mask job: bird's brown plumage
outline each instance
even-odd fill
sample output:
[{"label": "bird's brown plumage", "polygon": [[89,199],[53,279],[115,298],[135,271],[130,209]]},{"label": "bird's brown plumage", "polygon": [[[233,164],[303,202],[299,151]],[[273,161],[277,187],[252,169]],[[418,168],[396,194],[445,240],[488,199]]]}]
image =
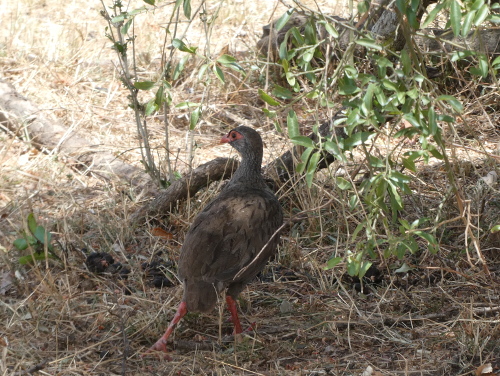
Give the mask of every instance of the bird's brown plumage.
[{"label": "bird's brown plumage", "polygon": [[[207,312],[213,309],[217,301],[218,294],[227,288],[228,304],[234,320],[238,320],[234,301],[247,283],[259,273],[276,250],[279,237],[277,233],[283,221],[282,211],[276,196],[266,185],[261,174],[261,168],[263,147],[260,135],[254,130],[248,127],[241,126],[232,130],[220,141],[230,143],[242,156],[241,164],[230,181],[224,188],[221,193],[198,214],[185,237],[179,262],[179,275],[184,285],[183,299],[175,317],[165,334],[150,350],[166,351],[166,341],[174,326],[187,311]],[[239,320],[235,325],[236,330],[240,330]]]}]

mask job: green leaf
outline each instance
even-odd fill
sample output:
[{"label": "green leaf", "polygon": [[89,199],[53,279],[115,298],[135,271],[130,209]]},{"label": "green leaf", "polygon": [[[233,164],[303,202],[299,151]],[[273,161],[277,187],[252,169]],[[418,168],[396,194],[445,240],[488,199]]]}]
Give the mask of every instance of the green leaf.
[{"label": "green leaf", "polygon": [[476,13],[476,11],[472,11],[468,12],[464,18],[464,19],[461,30],[461,35],[464,37],[466,37],[471,29],[473,20]]},{"label": "green leaf", "polygon": [[372,262],[368,261],[363,261],[360,266],[359,271],[358,277],[360,278],[360,279],[364,277],[364,276],[368,270],[372,265]]},{"label": "green leaf", "polygon": [[32,263],[35,261],[42,261],[46,259],[45,254],[45,253],[41,252],[43,253],[35,253],[25,256],[19,258],[19,262],[21,265],[25,265],[31,263]]},{"label": "green leaf", "polygon": [[271,118],[271,119],[276,117],[277,115],[276,111],[271,111],[265,108],[262,109],[262,110],[267,117]]},{"label": "green leaf", "polygon": [[308,48],[302,53],[301,57],[304,62],[310,62],[314,56],[315,52],[315,47],[310,47],[312,48]]},{"label": "green leaf", "polygon": [[127,34],[130,27],[132,25],[133,19],[131,19],[127,21],[120,30],[120,31],[122,35],[126,35]]},{"label": "green leaf", "polygon": [[28,247],[28,242],[23,238],[17,238],[13,243],[14,247],[21,251],[27,249]]},{"label": "green leaf", "polygon": [[409,122],[412,126],[418,129],[421,129],[422,127],[421,123],[417,120],[413,114],[405,114],[402,118]]},{"label": "green leaf", "polygon": [[214,65],[213,70],[213,71],[218,79],[224,84],[225,84],[225,79],[223,71],[216,65]]},{"label": "green leaf", "polygon": [[139,82],[139,81],[134,83],[134,87],[137,89],[142,90],[150,90],[155,84],[155,82],[151,81],[145,81]]},{"label": "green leaf", "polygon": [[396,5],[398,9],[403,15],[407,15],[407,13],[410,9],[407,5],[405,0],[396,0]]},{"label": "green leaf", "polygon": [[[287,40],[285,36],[285,40],[280,44],[279,49],[279,58],[284,61],[287,61],[287,59],[291,59],[292,57],[293,56],[289,56],[287,48]],[[293,55],[293,53],[290,53],[290,55]],[[288,31],[286,35],[287,37],[288,33]]]},{"label": "green leaf", "polygon": [[129,16],[135,16],[135,15],[143,13],[148,11],[148,8],[144,6],[141,7],[136,9],[129,12],[128,13]]},{"label": "green leaf", "polygon": [[275,128],[278,133],[282,134],[283,132],[279,121],[276,120],[274,123]]},{"label": "green leaf", "polygon": [[302,153],[301,158],[302,163],[297,164],[296,170],[298,174],[302,174],[304,171],[308,161],[309,161],[311,153],[313,152],[314,148],[308,148]]},{"label": "green leaf", "polygon": [[403,265],[399,268],[394,271],[396,273],[406,273],[411,270],[413,269],[410,267],[405,263],[403,263]]},{"label": "green leaf", "polygon": [[408,158],[402,158],[403,166],[411,171],[416,172],[416,166],[414,161]]},{"label": "green leaf", "polygon": [[203,64],[200,68],[198,72],[198,80],[204,82],[207,80],[204,77],[205,74],[209,66],[209,64]]},{"label": "green leaf", "polygon": [[278,85],[276,85],[273,90],[272,93],[274,96],[283,99],[292,99],[293,97],[293,93],[289,90]]},{"label": "green leaf", "polygon": [[463,107],[459,100],[458,100],[454,97],[450,95],[441,95],[436,98],[436,100],[439,100],[448,102],[456,112],[460,113],[463,111]]},{"label": "green leaf", "polygon": [[30,213],[27,218],[28,228],[31,233],[34,234],[38,225],[37,224],[36,220],[33,213]]},{"label": "green leaf", "polygon": [[[476,11],[480,9],[484,4],[486,2],[483,0],[475,0],[471,6],[470,6],[470,10]],[[469,3],[468,5],[470,5],[470,2]]]},{"label": "green leaf", "polygon": [[442,154],[438,151],[434,145],[430,144],[427,145],[427,149],[431,154],[432,156],[440,160],[443,160],[444,158]]},{"label": "green leaf", "polygon": [[266,93],[261,89],[259,89],[258,92],[260,98],[265,102],[272,106],[279,106],[280,104],[280,102],[276,101],[276,100]]},{"label": "green leaf", "polygon": [[406,50],[402,50],[401,53],[401,62],[403,69],[404,74],[408,76],[411,72],[412,71],[412,67],[411,60],[409,54]]},{"label": "green leaf", "polygon": [[190,19],[191,17],[191,4],[190,0],[183,0],[183,11],[186,18]]},{"label": "green leaf", "polygon": [[436,115],[435,111],[433,107],[431,107],[428,112],[428,120],[430,132],[431,135],[435,135],[438,131],[439,128],[438,127],[436,119]]},{"label": "green leaf", "polygon": [[297,27],[294,27],[289,30],[296,42],[295,45],[299,46],[301,47],[305,45],[305,40],[304,38]]},{"label": "green leaf", "polygon": [[405,175],[398,171],[392,170],[388,175],[389,179],[399,183],[408,183],[412,180],[406,175]]},{"label": "green leaf", "polygon": [[187,61],[190,57],[190,55],[186,55],[182,57],[179,62],[176,66],[174,70],[172,78],[174,79],[172,80],[177,80],[180,76],[184,68]]},{"label": "green leaf", "polygon": [[418,230],[419,231],[414,231],[414,234],[426,240],[429,244],[433,245],[437,245],[437,242],[435,238],[432,234]]},{"label": "green leaf", "polygon": [[[350,196],[349,201],[349,209],[352,211],[359,206],[359,200],[358,196],[354,194],[355,195]],[[358,229],[359,225],[358,226],[356,229]],[[364,228],[364,225],[363,226]]]},{"label": "green leaf", "polygon": [[334,25],[333,25],[329,23],[325,23],[325,29],[333,38],[337,39],[339,38],[339,34],[337,30]]},{"label": "green leaf", "polygon": [[175,108],[180,109],[189,109],[195,107],[199,107],[200,105],[200,103],[194,102],[182,102],[175,105]]},{"label": "green leaf", "polygon": [[368,117],[369,116],[372,109],[372,105],[373,95],[376,87],[374,83],[370,83],[367,89],[363,98],[363,105],[361,106],[361,110],[364,115]]},{"label": "green leaf", "polygon": [[350,137],[344,139],[344,148],[348,150],[365,142],[372,138],[375,134],[376,133],[370,132],[359,132],[354,134]]},{"label": "green leaf", "polygon": [[385,162],[381,159],[371,155],[369,155],[369,165],[375,168],[384,168],[385,166]]},{"label": "green leaf", "polygon": [[348,181],[345,179],[341,177],[337,177],[336,180],[336,184],[339,189],[343,190],[347,190],[352,189],[352,184]]},{"label": "green leaf", "polygon": [[356,39],[355,43],[364,47],[373,49],[378,51],[382,51],[383,48],[375,42],[375,40],[368,38],[361,38],[357,40]]},{"label": "green leaf", "polygon": [[238,61],[237,60],[237,59],[232,56],[227,54],[224,54],[218,58],[217,61],[218,62],[222,64],[230,64]]},{"label": "green leaf", "polygon": [[155,0],[143,0],[144,2],[150,5],[155,6]]},{"label": "green leaf", "polygon": [[492,63],[491,63],[493,67],[496,67],[497,65],[500,66],[500,56],[499,56],[495,58]]},{"label": "green leaf", "polygon": [[244,69],[238,64],[236,63],[232,63],[230,64],[223,64],[226,66],[235,71],[240,73],[244,75],[246,75],[246,73]]},{"label": "green leaf", "polygon": [[451,0],[450,15],[450,19],[451,27],[456,38],[459,35],[461,27],[461,8],[457,0]]},{"label": "green leaf", "polygon": [[311,157],[308,163],[307,167],[306,178],[306,182],[309,188],[312,186],[312,183],[315,172],[321,156],[320,152],[315,152]]},{"label": "green leaf", "polygon": [[397,92],[399,89],[395,83],[387,79],[383,79],[382,82],[383,85],[386,89]]},{"label": "green leaf", "polygon": [[339,80],[339,91],[338,91],[340,95],[351,95],[356,93],[360,91],[360,90],[357,86],[355,81],[353,79],[349,78],[345,76]]},{"label": "green leaf", "polygon": [[152,114],[159,109],[159,107],[156,102],[156,100],[157,99],[153,98],[147,102],[145,110],[145,115],[148,116]]},{"label": "green leaf", "polygon": [[308,137],[304,136],[297,136],[291,139],[291,141],[296,145],[304,146],[304,147],[308,148],[312,148],[315,146],[313,140]]},{"label": "green leaf", "polygon": [[438,13],[442,10],[446,3],[447,2],[443,1],[437,4],[434,9],[431,10],[428,15],[421,27],[423,29],[428,27],[428,25],[434,21]]},{"label": "green leaf", "polygon": [[358,275],[359,267],[359,263],[354,261],[350,261],[350,259],[347,263],[347,271],[350,276],[353,277]]},{"label": "green leaf", "polygon": [[193,130],[196,126],[199,120],[201,112],[201,108],[199,107],[198,106],[190,115],[190,130]]},{"label": "green leaf", "polygon": [[346,163],[347,161],[346,157],[345,156],[342,152],[339,146],[336,142],[330,141],[326,141],[323,145],[324,148],[327,152],[331,154],[336,158]]},{"label": "green leaf", "polygon": [[359,3],[358,1],[357,7],[358,13],[361,14],[368,12],[370,4],[370,2],[368,1],[360,1]]},{"label": "green leaf", "polygon": [[[499,231],[500,231],[500,225],[496,225],[492,227],[490,231],[492,232],[490,233],[495,233]],[[18,240],[20,240],[19,238]],[[17,246],[16,247],[17,249]]]},{"label": "green leaf", "polygon": [[489,8],[487,4],[484,4],[477,12],[473,22],[475,26],[479,26],[480,25],[485,21],[489,14]]},{"label": "green leaf", "polygon": [[325,265],[324,270],[329,270],[333,268],[339,264],[342,260],[342,257],[336,257],[329,259],[326,266]]},{"label": "green leaf", "polygon": [[287,122],[288,134],[289,138],[293,139],[301,135],[300,133],[298,120],[296,114],[292,109],[288,113],[287,118]]},{"label": "green leaf", "polygon": [[400,196],[395,185],[390,181],[389,180],[387,187],[389,191],[390,195],[391,205],[392,210],[398,210],[398,211],[403,209],[403,204]]},{"label": "green leaf", "polygon": [[474,51],[467,50],[465,51],[454,51],[451,56],[451,59],[450,59],[452,62],[464,59],[470,56],[475,56],[477,53]]},{"label": "green leaf", "polygon": [[294,8],[290,8],[277,20],[274,26],[274,29],[277,31],[281,30],[288,22],[291,16],[294,12],[295,10]]},{"label": "green leaf", "polygon": [[124,14],[122,14],[112,18],[111,21],[113,23],[119,23],[125,20],[125,19],[127,15],[125,12]]},{"label": "green leaf", "polygon": [[172,40],[172,45],[173,47],[178,49],[181,51],[193,54],[196,52],[197,48],[198,47],[189,47],[181,40],[176,38]]},{"label": "green leaf", "polygon": [[[42,226],[37,226],[36,230],[35,230],[34,234],[33,234],[38,241],[43,244],[50,244],[52,236],[53,235]],[[47,239],[47,241],[45,241],[45,236]]]},{"label": "green leaf", "polygon": [[479,62],[477,67],[470,68],[470,73],[476,75],[480,76],[484,78],[488,76],[489,72],[488,60],[484,54],[482,54],[478,55],[478,57]]}]

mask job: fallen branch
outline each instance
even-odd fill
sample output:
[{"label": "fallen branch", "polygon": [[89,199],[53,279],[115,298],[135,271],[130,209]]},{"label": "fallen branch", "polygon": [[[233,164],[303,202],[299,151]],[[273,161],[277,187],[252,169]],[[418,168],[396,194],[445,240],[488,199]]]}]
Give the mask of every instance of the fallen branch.
[{"label": "fallen branch", "polygon": [[54,119],[49,119],[39,108],[26,98],[19,94],[11,84],[0,80],[0,126],[8,129],[17,136],[28,134],[31,143],[40,150],[57,154],[62,154],[73,160],[75,165],[86,173],[92,173],[102,178],[109,179],[116,176],[136,186],[151,184],[151,178],[143,170],[120,161],[113,154],[104,151],[79,134],[76,130],[64,127]]},{"label": "fallen branch", "polygon": [[239,164],[237,160],[226,158],[217,158],[213,160],[201,165],[195,169],[189,174],[171,184],[166,190],[160,192],[155,199],[149,202],[134,213],[131,219],[134,222],[139,222],[150,216],[154,216],[164,214],[170,211],[177,201],[182,200],[195,195],[201,189],[211,184],[212,182],[230,178]]},{"label": "fallen branch", "polygon": [[[175,182],[164,191],[160,192],[156,198],[142,207],[133,215],[131,219],[133,223],[139,223],[143,221],[148,217],[169,213],[177,201],[184,200],[194,195],[201,189],[213,182],[222,179],[229,179],[237,167],[237,162],[226,158],[217,158],[200,166],[190,174],[180,180]],[[299,160],[303,147],[295,146],[292,150],[285,153],[273,161],[263,168],[263,174],[278,183],[288,181],[295,173],[296,160]],[[319,128],[319,135],[322,137],[331,137],[333,131],[339,139],[345,137],[343,128],[333,128],[332,123],[341,116],[340,110],[332,119],[322,124]],[[318,165],[318,169],[325,168],[335,160],[335,156],[325,153],[324,157]],[[307,136],[314,141],[318,141],[318,136],[312,133]]]}]

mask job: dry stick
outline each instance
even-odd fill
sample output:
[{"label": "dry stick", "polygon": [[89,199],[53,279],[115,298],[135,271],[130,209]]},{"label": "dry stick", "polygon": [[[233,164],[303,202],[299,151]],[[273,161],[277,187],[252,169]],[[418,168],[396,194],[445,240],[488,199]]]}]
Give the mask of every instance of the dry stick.
[{"label": "dry stick", "polygon": [[32,374],[35,372],[42,371],[40,370],[44,369],[48,362],[47,358],[46,360],[45,360],[38,364],[25,371],[18,372],[13,375],[18,376]]},{"label": "dry stick", "polygon": [[216,359],[207,357],[205,357],[205,359],[224,365],[240,370],[251,373],[255,375],[265,376],[267,375],[258,372],[252,371],[248,369],[240,367],[236,365],[231,364],[226,362],[220,361]]},{"label": "dry stick", "polygon": [[469,150],[486,156],[492,158],[497,159],[495,160],[500,160],[500,156],[492,154],[486,151],[480,150],[467,146],[454,143],[452,143],[451,146],[457,147],[463,149]]}]

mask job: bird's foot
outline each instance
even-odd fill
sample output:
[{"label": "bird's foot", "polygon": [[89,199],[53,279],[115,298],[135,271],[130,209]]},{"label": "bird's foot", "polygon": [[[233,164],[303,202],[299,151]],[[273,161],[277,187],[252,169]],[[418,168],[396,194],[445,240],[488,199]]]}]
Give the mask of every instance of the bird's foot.
[{"label": "bird's foot", "polygon": [[168,351],[166,346],[166,342],[167,341],[162,338],[160,338],[156,343],[147,350],[145,354],[142,355],[142,359],[143,358],[149,355],[155,355],[153,356],[163,357],[164,360],[170,361],[173,359],[168,355]]}]

